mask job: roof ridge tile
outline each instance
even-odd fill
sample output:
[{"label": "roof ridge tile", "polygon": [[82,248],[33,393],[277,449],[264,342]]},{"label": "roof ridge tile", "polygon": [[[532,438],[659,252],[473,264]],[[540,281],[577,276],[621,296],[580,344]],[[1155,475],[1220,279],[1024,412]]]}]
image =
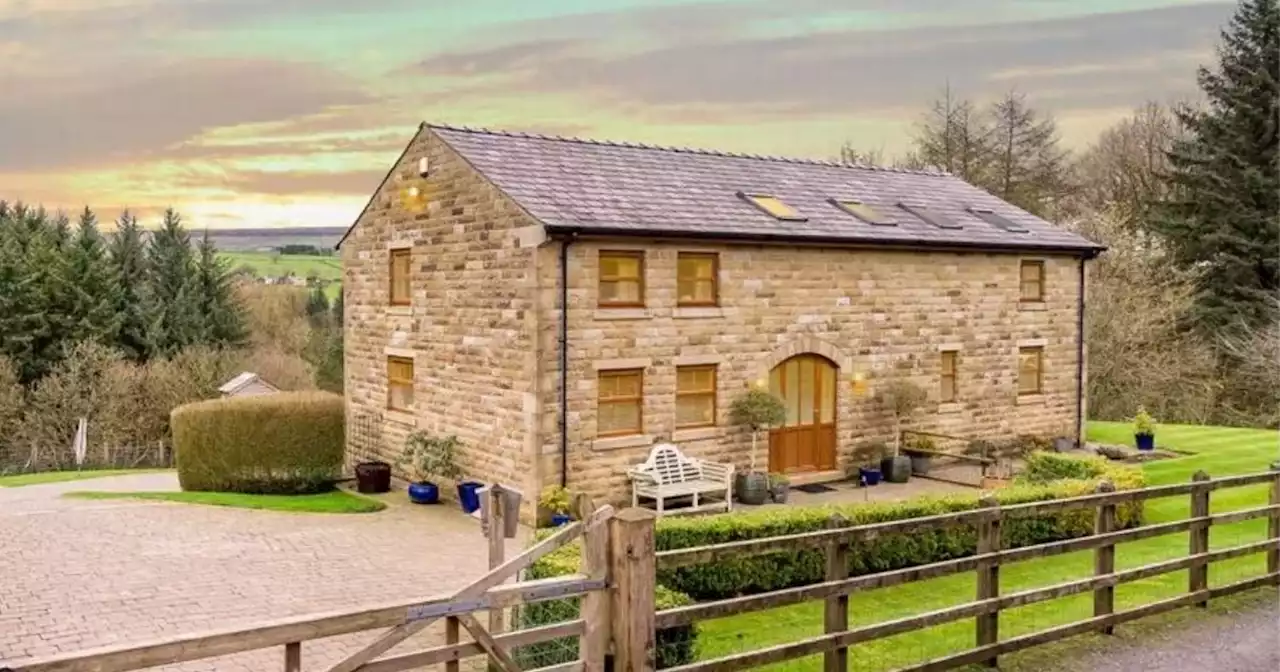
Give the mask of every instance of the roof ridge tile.
[{"label": "roof ridge tile", "polygon": [[642,149],[675,153],[689,153],[702,155],[739,158],[777,163],[788,163],[860,170],[897,172],[911,174],[940,177],[950,176],[949,172],[929,169],[914,169],[857,163],[853,164],[828,160],[800,157],[752,154],[700,148],[663,145],[570,136],[532,134],[524,132],[443,123],[423,122],[427,128],[476,134],[541,140],[551,142],[559,142]]}]

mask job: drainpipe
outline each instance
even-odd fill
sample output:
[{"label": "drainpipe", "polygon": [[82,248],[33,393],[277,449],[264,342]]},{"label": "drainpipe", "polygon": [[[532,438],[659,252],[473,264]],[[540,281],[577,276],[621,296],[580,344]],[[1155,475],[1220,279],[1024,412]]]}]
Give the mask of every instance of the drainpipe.
[{"label": "drainpipe", "polygon": [[1077,446],[1082,445],[1084,430],[1083,405],[1086,392],[1083,387],[1084,383],[1084,360],[1085,342],[1084,331],[1085,327],[1086,265],[1087,256],[1081,256],[1079,260],[1078,281],[1077,347],[1077,361],[1076,382],[1077,386],[1076,415],[1076,436]]},{"label": "drainpipe", "polygon": [[578,234],[574,233],[562,240],[559,252],[560,325],[559,344],[559,392],[560,396],[559,411],[560,445],[560,486],[567,487],[567,467],[568,453],[567,400],[568,356],[568,317],[569,303],[568,280],[568,250]]}]

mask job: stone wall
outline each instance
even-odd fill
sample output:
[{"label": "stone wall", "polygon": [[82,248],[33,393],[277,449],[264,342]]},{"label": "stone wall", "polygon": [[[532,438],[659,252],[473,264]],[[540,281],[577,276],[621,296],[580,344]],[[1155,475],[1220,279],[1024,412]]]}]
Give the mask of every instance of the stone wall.
[{"label": "stone wall", "polygon": [[[536,427],[539,412],[535,373],[538,331],[535,311],[537,246],[542,242],[543,229],[427,129],[416,136],[341,248],[344,270],[345,383],[348,419],[348,456],[351,461],[375,457],[394,462],[407,436],[415,427],[434,434],[457,434],[463,441],[462,467],[468,476],[483,481],[497,480],[524,489],[527,503],[536,499],[539,484]],[[389,354],[414,358],[415,406],[413,414],[387,410],[386,358]],[[412,247],[412,306],[389,306],[389,250],[406,246]],[[418,179],[418,159],[429,158],[430,175],[424,182]],[[411,185],[423,192],[418,200],[403,197]]]},{"label": "stone wall", "polygon": [[[792,355],[809,352],[824,355],[840,368],[837,388],[837,455],[839,470],[868,461],[867,443],[892,440],[892,420],[872,398],[879,384],[902,375],[930,391],[930,401],[909,428],[950,434],[1002,438],[1022,433],[1073,436],[1076,408],[1077,258],[1033,255],[847,250],[812,247],[603,242],[582,240],[570,246],[569,375],[569,486],[614,501],[627,497],[626,468],[642,461],[655,439],[669,437],[693,455],[748,466],[750,435],[727,424],[729,403],[754,381],[767,378],[771,367]],[[558,242],[542,250],[540,309],[545,351],[541,358],[544,474],[555,474],[559,468],[556,334],[558,319],[556,260]],[[596,368],[626,368],[644,367],[644,436],[597,439],[595,430]],[[645,249],[645,309],[597,309],[597,257],[600,249]],[[718,363],[718,425],[714,427],[674,432],[676,365]],[[720,308],[681,309],[675,305],[677,251],[712,251],[720,253]],[[1017,352],[1020,345],[1044,345],[1044,394],[1017,396]],[[1045,260],[1045,302],[1036,304],[1019,303],[1019,262],[1023,257]],[[959,348],[957,403],[939,404],[939,350]],[[864,397],[855,397],[851,377],[855,371],[867,375],[868,387]],[[762,440],[759,468],[767,464],[767,448]]]}]

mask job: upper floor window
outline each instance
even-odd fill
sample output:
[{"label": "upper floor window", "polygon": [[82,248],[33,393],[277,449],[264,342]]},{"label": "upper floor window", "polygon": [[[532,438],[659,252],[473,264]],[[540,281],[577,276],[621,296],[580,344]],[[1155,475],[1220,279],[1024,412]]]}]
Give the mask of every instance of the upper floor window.
[{"label": "upper floor window", "polygon": [[412,410],[414,399],[414,364],[411,358],[391,356],[387,358],[387,405],[390,410],[408,411]]},{"label": "upper floor window", "polygon": [[597,436],[611,436],[640,434],[642,430],[643,369],[604,370],[598,373],[597,421]]},{"label": "upper floor window", "polygon": [[941,351],[940,356],[940,401],[944,403],[954,402],[957,398],[957,372],[958,352],[953,351]]},{"label": "upper floor window", "polygon": [[1018,393],[1024,395],[1033,395],[1042,393],[1043,375],[1043,347],[1023,347],[1019,349],[1018,370]]},{"label": "upper floor window", "polygon": [[714,253],[695,253],[679,252],[677,263],[677,305],[682,306],[718,306],[718,255]]},{"label": "upper floor window", "polygon": [[1020,300],[1026,302],[1040,302],[1044,300],[1044,262],[1036,260],[1023,260],[1020,265]]},{"label": "upper floor window", "polygon": [[716,365],[677,366],[676,417],[676,428],[712,426],[716,424],[716,389],[717,369]]},{"label": "upper floor window", "polygon": [[767,194],[754,194],[739,192],[738,195],[761,211],[772,216],[777,219],[787,221],[807,221],[807,217],[802,215],[792,207],[778,197]]},{"label": "upper floor window", "polygon": [[605,307],[644,307],[644,253],[640,251],[601,251],[599,255],[599,282],[598,305]]},{"label": "upper floor window", "polygon": [[411,265],[411,248],[399,248],[390,251],[390,284],[389,289],[391,305],[400,306],[410,305],[411,301],[410,287]]}]

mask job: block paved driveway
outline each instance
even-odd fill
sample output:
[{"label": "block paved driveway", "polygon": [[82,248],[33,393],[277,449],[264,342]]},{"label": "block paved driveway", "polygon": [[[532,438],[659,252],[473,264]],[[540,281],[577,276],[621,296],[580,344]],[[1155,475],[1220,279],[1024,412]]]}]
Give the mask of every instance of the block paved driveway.
[{"label": "block paved driveway", "polygon": [[[153,490],[178,489],[173,473],[132,475],[0,490],[0,667],[39,657],[100,647],[147,642],[217,629],[247,627],[280,618],[346,610],[453,591],[486,571],[487,554],[478,523],[452,507],[395,506],[376,514],[348,515],[282,513],[159,502],[63,499],[61,493],[73,490]],[[283,647],[158,668],[163,670],[235,672],[283,669]],[[305,670],[321,669],[378,637],[379,630],[303,643],[303,661]],[[406,652],[442,641],[436,625],[394,651]],[[515,540],[508,542],[508,556],[518,552]]]}]

